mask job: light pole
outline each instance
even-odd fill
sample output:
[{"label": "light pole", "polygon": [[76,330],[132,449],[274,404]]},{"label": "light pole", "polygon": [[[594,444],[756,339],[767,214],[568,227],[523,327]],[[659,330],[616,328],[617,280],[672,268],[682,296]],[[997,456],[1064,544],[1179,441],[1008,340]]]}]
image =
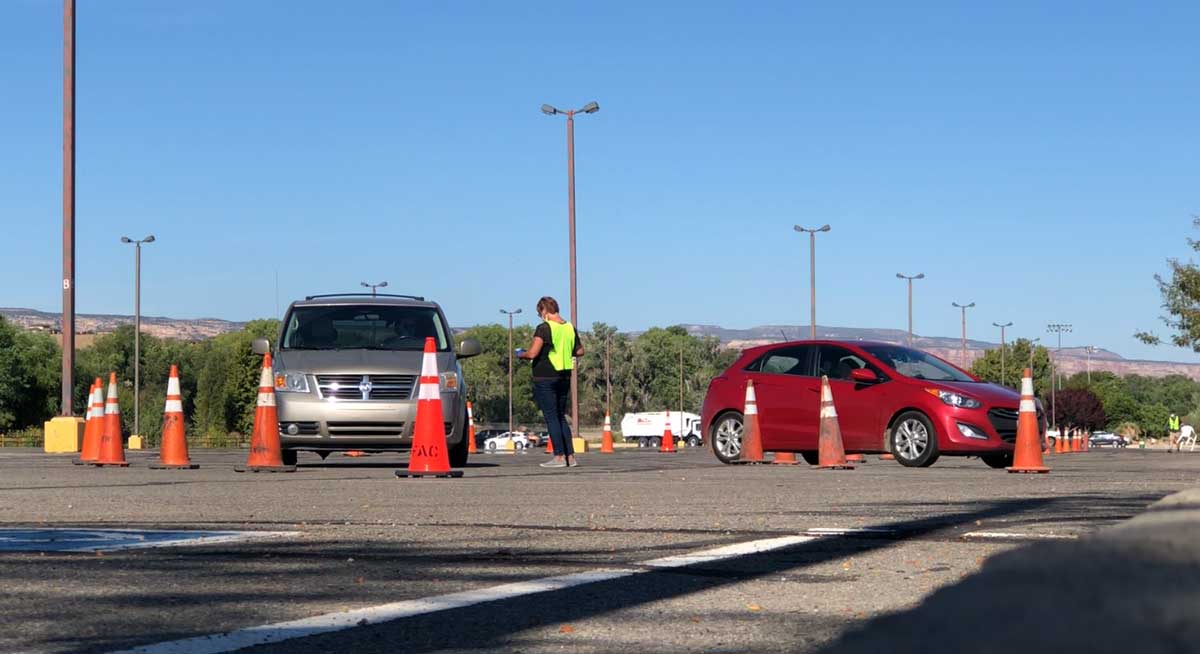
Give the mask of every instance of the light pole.
[{"label": "light pole", "polygon": [[1084,348],[1087,356],[1087,383],[1090,388],[1091,385],[1091,355],[1099,349],[1095,347],[1090,345]]},{"label": "light pole", "polygon": [[967,353],[966,330],[966,310],[975,306],[974,302],[966,304],[960,304],[956,302],[952,302],[952,306],[960,308],[962,312],[962,331],[961,335],[962,359],[962,365],[965,370],[967,367]]},{"label": "light pole", "polygon": [[[541,106],[541,111],[547,115],[565,114],[567,118],[567,150],[569,237],[569,266],[571,322],[577,329],[579,326],[577,299],[576,232],[575,205],[574,144],[574,117],[576,113],[593,114],[599,111],[599,104],[593,100],[580,109],[562,111],[547,103]],[[579,429],[578,394],[578,383],[577,366],[572,366],[571,379],[572,420],[576,433]]]},{"label": "light pole", "polygon": [[908,294],[908,344],[911,348],[913,344],[913,311],[912,307],[913,287],[912,281],[918,279],[923,279],[925,276],[922,272],[912,276],[897,273],[895,277],[907,280]]},{"label": "light pole", "polygon": [[508,331],[508,350],[509,354],[508,377],[508,421],[509,425],[508,430],[511,433],[513,429],[513,366],[514,362],[513,335],[513,316],[522,313],[522,309],[519,308],[511,310],[500,309],[501,313],[507,315],[509,324]]},{"label": "light pole", "polygon": [[75,0],[64,0],[63,45],[63,132],[62,153],[63,157],[62,202],[62,319],[61,323],[62,345],[61,402],[60,416],[73,417],[73,408],[75,345],[75,100],[75,38],[76,26]]},{"label": "light pole", "polygon": [[135,244],[135,333],[134,372],[134,424],[133,435],[141,436],[140,431],[140,280],[141,258],[141,245],[155,242],[155,237],[151,234],[140,240],[131,239],[126,236],[121,236],[121,242],[125,244]]},{"label": "light pole", "polygon": [[827,224],[819,228],[810,229],[797,225],[793,226],[795,231],[803,233],[808,233],[810,237],[810,307],[811,317],[810,338],[816,339],[816,315],[815,272],[815,234],[818,232],[830,232],[831,226]]},{"label": "light pole", "polygon": [[372,284],[365,282],[360,282],[361,287],[371,288],[373,298],[377,296],[377,288],[384,288],[388,286],[388,281],[382,281],[376,284]]},{"label": "light pole", "polygon": [[[1052,424],[1056,427],[1055,388],[1057,384],[1057,378],[1055,356],[1050,356],[1051,370],[1051,389],[1052,411]],[[1047,332],[1057,334],[1057,340],[1056,353],[1061,350],[1061,336],[1063,332],[1072,332],[1072,325],[1064,323],[1051,323],[1047,325]]]},{"label": "light pole", "polygon": [[610,360],[611,352],[611,333],[606,336],[605,366],[606,386],[606,415],[610,415],[611,411],[611,364]]},{"label": "light pole", "polygon": [[1001,385],[1006,385],[1006,374],[1005,361],[1006,349],[1005,332],[1006,328],[1013,325],[1012,321],[1004,323],[993,322],[993,325],[1000,328],[1001,332],[1001,365],[1002,369],[1001,380]]},{"label": "light pole", "polygon": [[1041,341],[1041,337],[1038,337],[1030,339],[1030,365],[1031,375],[1033,370],[1034,364],[1034,354],[1036,350],[1036,344]]}]

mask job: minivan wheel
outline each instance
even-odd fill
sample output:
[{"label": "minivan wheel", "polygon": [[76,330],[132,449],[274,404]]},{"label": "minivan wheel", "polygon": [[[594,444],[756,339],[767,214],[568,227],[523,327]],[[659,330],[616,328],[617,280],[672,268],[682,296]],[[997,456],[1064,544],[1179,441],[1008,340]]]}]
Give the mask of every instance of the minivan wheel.
[{"label": "minivan wheel", "polygon": [[927,467],[932,465],[939,456],[936,432],[928,418],[920,412],[912,411],[903,414],[896,419],[891,430],[891,450],[898,462],[907,467]]},{"label": "minivan wheel", "polygon": [[[454,468],[460,468],[465,467],[469,456],[469,445],[465,432],[462,438],[448,449],[450,467]],[[466,422],[464,418],[464,433],[466,429],[465,426]]]},{"label": "minivan wheel", "polygon": [[801,452],[801,456],[806,463],[814,466],[819,465],[819,453],[815,451],[805,451]]},{"label": "minivan wheel", "polygon": [[732,464],[740,458],[743,430],[743,415],[736,412],[730,412],[721,416],[713,426],[710,438],[714,454],[723,464]]},{"label": "minivan wheel", "polygon": [[296,450],[288,449],[281,449],[281,458],[283,466],[293,466],[297,465],[298,452]]}]

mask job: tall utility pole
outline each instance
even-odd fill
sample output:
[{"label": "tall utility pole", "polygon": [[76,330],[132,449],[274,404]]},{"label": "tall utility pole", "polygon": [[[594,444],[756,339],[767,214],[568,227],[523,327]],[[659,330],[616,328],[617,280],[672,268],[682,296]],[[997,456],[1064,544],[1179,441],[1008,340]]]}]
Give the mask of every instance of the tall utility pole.
[{"label": "tall utility pole", "polygon": [[1001,365],[1002,369],[1001,380],[1001,385],[1006,385],[1006,369],[1005,365],[1006,347],[1005,332],[1006,328],[1013,325],[1012,321],[1004,323],[993,322],[993,325],[1000,328],[1001,332]]},{"label": "tall utility pole", "polygon": [[141,259],[141,246],[146,243],[153,243],[155,239],[154,235],[149,235],[139,241],[123,235],[120,239],[122,243],[135,245],[135,294],[134,383],[134,426],[133,435],[141,436],[140,427],[140,281]]},{"label": "tall utility pole", "polygon": [[388,286],[388,281],[382,281],[376,284],[372,284],[365,282],[360,282],[361,287],[371,288],[372,297],[377,297],[377,288],[384,288]]},{"label": "tall utility pole", "polygon": [[897,273],[896,277],[902,279],[907,280],[908,296],[908,344],[911,348],[913,344],[913,305],[912,301],[913,295],[913,280],[924,279],[925,276],[922,272],[912,276]]},{"label": "tall utility pole", "polygon": [[684,408],[684,356],[683,347],[681,346],[679,353],[679,360],[680,380],[679,389],[681,430],[682,428],[682,424]]},{"label": "tall utility pole", "polygon": [[1057,377],[1055,357],[1061,349],[1061,336],[1063,332],[1072,332],[1072,325],[1064,323],[1051,323],[1047,325],[1047,332],[1052,333],[1057,335],[1057,344],[1055,352],[1055,356],[1050,357],[1051,369],[1051,389],[1052,411],[1052,425],[1056,426],[1055,388],[1057,384]]},{"label": "tall utility pole", "polygon": [[815,279],[815,234],[818,232],[830,232],[831,226],[827,224],[819,228],[810,229],[797,225],[793,226],[795,231],[803,233],[808,233],[810,237],[810,309],[811,316],[810,339],[816,339],[816,302]]},{"label": "tall utility pole", "polygon": [[1030,366],[1031,372],[1033,371],[1034,361],[1034,356],[1036,349],[1036,344],[1040,342],[1041,338],[1037,337],[1030,340]]},{"label": "tall utility pole", "polygon": [[966,318],[966,310],[975,306],[974,302],[966,304],[960,304],[956,302],[952,302],[953,306],[961,309],[962,313],[962,330],[961,334],[962,364],[963,369],[967,369],[968,365],[967,360]]},{"label": "tall utility pole", "polygon": [[513,316],[522,313],[522,309],[518,308],[511,310],[500,309],[500,312],[508,316],[508,350],[509,354],[508,377],[508,430],[511,434],[513,430],[513,373],[514,359],[513,336]]},{"label": "tall utility pole", "polygon": [[1099,349],[1095,347],[1090,345],[1084,348],[1087,356],[1087,383],[1090,388],[1091,385],[1091,355]]},{"label": "tall utility pole", "polygon": [[63,49],[63,133],[62,152],[63,156],[62,223],[62,301],[63,307],[61,324],[62,346],[61,402],[60,415],[69,417],[73,415],[74,360],[75,354],[75,108],[75,0],[64,0]]},{"label": "tall utility pole", "polygon": [[[569,234],[569,266],[571,322],[576,328],[580,327],[577,302],[576,229],[575,202],[574,145],[574,117],[576,113],[593,114],[599,111],[599,104],[594,101],[579,109],[562,111],[549,104],[542,104],[541,111],[548,115],[565,114],[567,118],[567,151]],[[572,422],[577,435],[579,428],[578,383],[577,366],[572,366],[571,373]]]}]

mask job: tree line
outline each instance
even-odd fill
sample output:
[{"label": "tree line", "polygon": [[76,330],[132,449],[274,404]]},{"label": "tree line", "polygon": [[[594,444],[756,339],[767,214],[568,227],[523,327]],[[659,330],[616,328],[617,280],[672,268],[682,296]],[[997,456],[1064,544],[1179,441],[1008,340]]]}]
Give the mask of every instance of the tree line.
[{"label": "tree line", "polygon": [[[162,411],[170,365],[178,364],[188,436],[194,442],[219,446],[231,444],[251,431],[262,357],[251,352],[254,338],[276,339],[279,328],[278,320],[256,320],[237,331],[198,342],[161,339],[144,333],[141,338],[140,431],[153,446],[161,433]],[[710,379],[730,364],[738,353],[721,348],[716,338],[696,338],[681,327],[654,328],[633,337],[603,323],[596,323],[591,330],[579,332],[586,351],[579,364],[581,425],[601,425],[607,406],[606,380],[611,380],[611,410],[616,421],[627,411],[676,410],[680,407],[680,358],[682,354],[683,408],[698,413]],[[61,349],[51,334],[23,330],[0,317],[0,433],[40,430],[44,421],[57,414],[61,390]],[[482,355],[463,361],[464,377],[478,423],[507,423],[509,354],[507,327],[482,324],[459,333],[455,339],[477,338],[483,346]],[[133,327],[125,326],[97,338],[91,346],[77,351],[74,402],[77,416],[84,413],[92,380],[101,377],[107,390],[109,371],[118,373],[121,416],[125,433],[133,433]],[[531,367],[527,361],[514,365],[513,406],[516,423],[536,428],[542,421],[532,397]],[[514,328],[514,347],[527,347],[532,337],[532,326]]]},{"label": "tree line", "polygon": [[[1050,352],[1044,346],[1036,346],[1027,339],[1019,339],[1003,348],[1004,365],[1002,374],[1001,347],[988,350],[972,364],[972,373],[983,379],[1019,389],[1019,378],[1023,368],[1029,367],[1031,348],[1033,355],[1033,377],[1035,393],[1042,403],[1048,418],[1053,415],[1059,427],[1092,430],[1105,429],[1138,436],[1161,438],[1166,435],[1168,418],[1173,413],[1180,416],[1184,423],[1200,426],[1200,383],[1183,375],[1152,377],[1133,374],[1121,376],[1106,371],[1082,372],[1071,375],[1052,374]],[[1056,379],[1055,393],[1051,393],[1051,380]]]}]

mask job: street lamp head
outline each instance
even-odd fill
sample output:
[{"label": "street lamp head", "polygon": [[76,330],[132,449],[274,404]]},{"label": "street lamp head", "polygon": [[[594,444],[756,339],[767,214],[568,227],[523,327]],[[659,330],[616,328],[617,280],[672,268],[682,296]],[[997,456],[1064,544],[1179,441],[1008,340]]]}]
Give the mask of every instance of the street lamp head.
[{"label": "street lamp head", "polygon": [[388,286],[388,282],[386,281],[381,281],[377,286],[381,288],[387,287]]},{"label": "street lamp head", "polygon": [[585,105],[580,111],[586,114],[590,114],[598,112],[600,108],[598,102],[592,101]]},{"label": "street lamp head", "polygon": [[126,244],[134,242],[130,238],[126,236],[122,236],[120,240],[121,240],[121,243],[125,243]]},{"label": "street lamp head", "polygon": [[144,243],[151,243],[155,241],[156,240],[154,235],[148,235],[141,241]]},{"label": "street lamp head", "polygon": [[915,276],[915,279],[924,279],[925,277],[924,273],[920,273]]},{"label": "street lamp head", "polygon": [[548,104],[543,104],[541,107],[541,111],[547,115],[555,115],[560,112],[554,107]]},{"label": "street lamp head", "polygon": [[900,279],[906,279],[905,275],[904,275],[900,273],[896,273],[896,277]]},{"label": "street lamp head", "polygon": [[512,313],[517,314],[519,314],[523,312],[523,309],[519,308]]},{"label": "street lamp head", "polygon": [[360,282],[360,286],[367,288],[370,288],[370,284],[369,284],[366,282]]},{"label": "street lamp head", "polygon": [[828,224],[823,225],[818,231],[823,232],[828,232],[831,230],[831,226]]}]

